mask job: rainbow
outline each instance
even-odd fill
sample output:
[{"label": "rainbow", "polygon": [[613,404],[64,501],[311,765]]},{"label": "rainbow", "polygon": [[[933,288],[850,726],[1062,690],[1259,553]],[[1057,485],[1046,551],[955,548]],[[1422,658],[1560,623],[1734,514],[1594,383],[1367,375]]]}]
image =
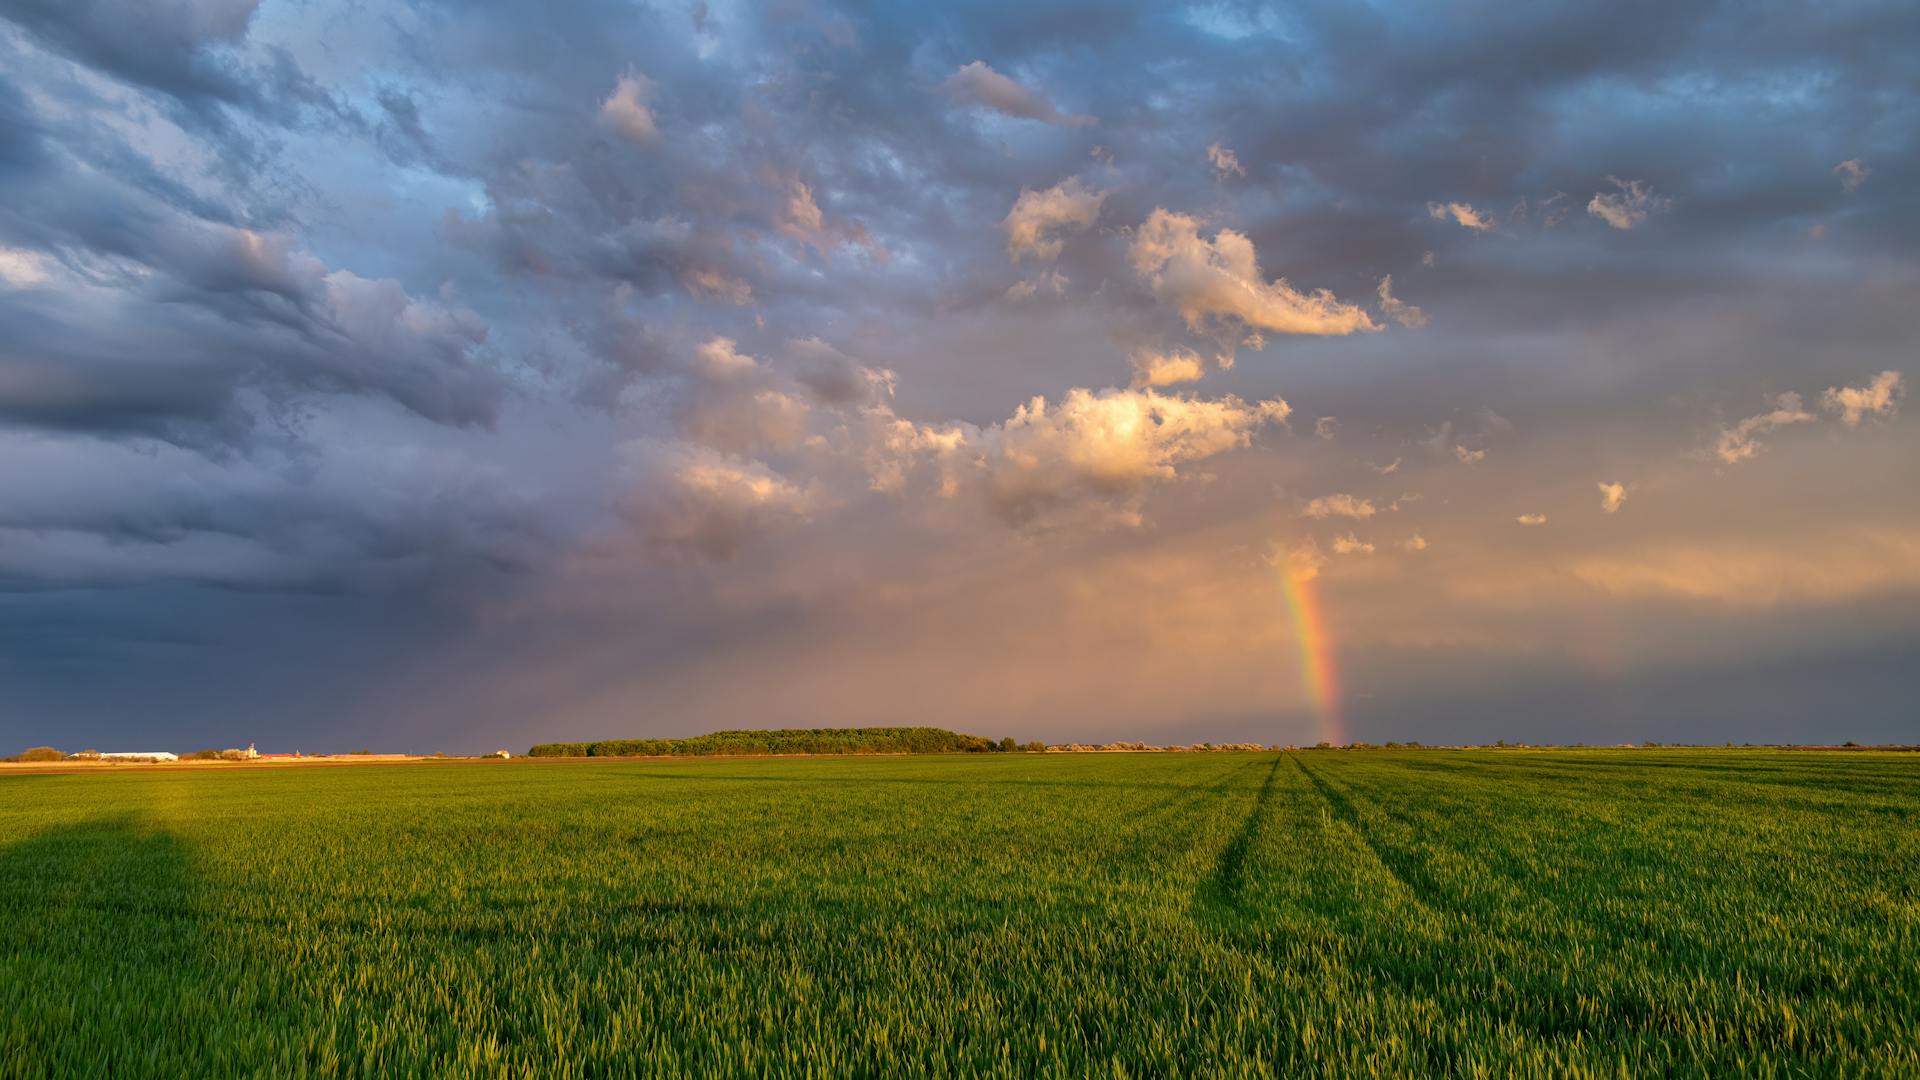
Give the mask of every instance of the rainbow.
[{"label": "rainbow", "polygon": [[1333,639],[1329,631],[1321,599],[1316,567],[1289,565],[1282,568],[1282,584],[1291,615],[1295,638],[1299,650],[1303,685],[1309,701],[1318,715],[1320,738],[1337,745],[1347,741],[1340,710],[1340,687]]}]

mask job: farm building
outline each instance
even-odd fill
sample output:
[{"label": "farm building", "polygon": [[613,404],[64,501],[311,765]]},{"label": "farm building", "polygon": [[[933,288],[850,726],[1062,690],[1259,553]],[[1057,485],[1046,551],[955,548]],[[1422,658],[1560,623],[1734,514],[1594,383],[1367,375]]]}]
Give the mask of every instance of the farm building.
[{"label": "farm building", "polygon": [[99,755],[100,760],[130,762],[176,762],[180,759],[176,753],[161,751],[159,752],[107,752]]}]

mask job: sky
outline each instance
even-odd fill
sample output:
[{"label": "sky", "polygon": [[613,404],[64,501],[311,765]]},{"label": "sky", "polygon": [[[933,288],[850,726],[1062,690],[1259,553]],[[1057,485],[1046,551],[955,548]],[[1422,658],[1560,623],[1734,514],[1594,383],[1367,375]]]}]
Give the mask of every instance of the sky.
[{"label": "sky", "polygon": [[1920,742],[1920,433],[1902,410],[1920,367],[1920,5],[1169,3],[445,3],[428,0],[12,0],[0,5],[0,747],[449,751],[745,727],[928,724],[1023,741]]}]

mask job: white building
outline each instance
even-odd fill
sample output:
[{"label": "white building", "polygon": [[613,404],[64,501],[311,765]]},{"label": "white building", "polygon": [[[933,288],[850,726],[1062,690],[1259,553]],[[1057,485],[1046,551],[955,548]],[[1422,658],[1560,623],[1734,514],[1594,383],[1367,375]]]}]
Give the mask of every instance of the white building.
[{"label": "white building", "polygon": [[100,760],[134,762],[176,762],[180,759],[176,753],[161,751],[159,752],[107,752],[100,755]]}]

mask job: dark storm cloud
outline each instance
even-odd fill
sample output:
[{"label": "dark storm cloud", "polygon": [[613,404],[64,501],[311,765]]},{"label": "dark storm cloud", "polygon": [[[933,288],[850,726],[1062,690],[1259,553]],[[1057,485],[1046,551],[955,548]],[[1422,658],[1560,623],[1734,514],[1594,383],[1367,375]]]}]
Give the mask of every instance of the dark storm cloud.
[{"label": "dark storm cloud", "polygon": [[[53,668],[16,658],[0,679],[47,704],[68,693],[109,715],[112,689],[75,690],[90,627],[209,590],[257,590],[255,598],[188,603],[210,640],[310,642],[289,627],[325,608],[340,635],[383,624],[377,596],[399,596],[390,653],[426,652],[425,627],[457,640],[468,611],[507,594],[581,591],[582,563],[694,552],[729,568],[663,595],[644,571],[603,637],[656,641],[698,624],[699,657],[720,657],[774,607],[798,630],[844,616],[839,595],[804,591],[863,537],[895,538],[859,561],[894,587],[943,572],[902,550],[971,551],[1008,530],[966,494],[975,478],[940,447],[994,438],[1017,408],[1034,462],[1076,462],[1093,440],[1030,398],[1128,383],[1135,348],[1206,355],[1201,396],[1286,397],[1380,457],[1427,461],[1421,439],[1488,404],[1514,418],[1512,440],[1594,423],[1590,445],[1675,448],[1785,390],[1814,396],[1908,360],[1920,157],[1920,9],[1897,3],[1766,9],[1711,3],[1420,6],[983,2],[959,6],[442,3],[281,5],[243,0],[25,0],[0,18],[0,450],[36,472],[0,481],[0,582],[62,644]],[[1330,293],[1382,321],[1380,279],[1428,324],[1332,338],[1274,336],[1221,367],[1222,333],[1200,334],[1128,258],[1139,228],[1158,208],[1195,217],[1199,241],[1244,235],[1267,282]],[[1010,261],[1004,223],[1017,198],[1072,180],[1105,198],[1050,258]],[[190,683],[215,654],[190,649],[178,675],[144,659],[123,692],[165,685],[172,731],[197,731]],[[491,657],[580,631],[548,612],[489,628]],[[878,491],[906,478],[953,491],[888,519]],[[1222,485],[1224,502],[1263,506],[1278,481],[1248,475]],[[124,591],[124,610],[95,592],[64,611],[45,589]],[[364,657],[319,648],[311,683]],[[1210,701],[1194,715],[1244,716],[1241,703]],[[1470,205],[1484,230],[1428,208]],[[1241,171],[1215,169],[1211,146],[1232,152]]]}]

